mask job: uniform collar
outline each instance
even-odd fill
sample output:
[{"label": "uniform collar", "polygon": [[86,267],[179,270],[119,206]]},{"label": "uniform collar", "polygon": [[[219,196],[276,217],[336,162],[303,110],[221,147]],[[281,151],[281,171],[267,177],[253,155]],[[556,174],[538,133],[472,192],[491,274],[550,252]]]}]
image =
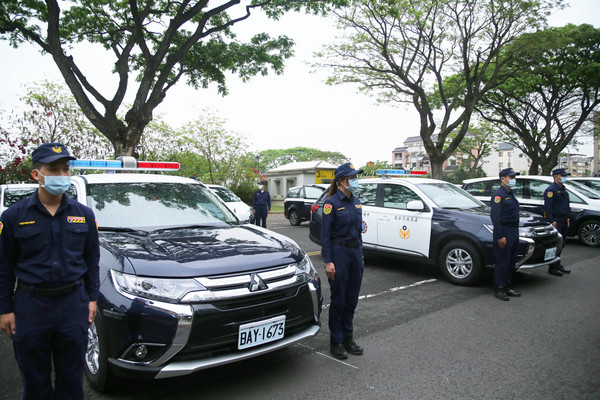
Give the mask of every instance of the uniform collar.
[{"label": "uniform collar", "polygon": [[338,190],[335,195],[337,195],[339,200],[343,201],[345,199],[350,200],[353,196],[352,192],[349,198],[346,194],[340,190]]},{"label": "uniform collar", "polygon": [[[27,207],[35,206],[40,210],[47,213],[46,209],[39,199],[38,190],[37,188],[27,201],[29,202]],[[70,197],[65,194],[62,195],[61,203],[56,212],[56,214],[60,213],[60,212],[74,201]]]}]

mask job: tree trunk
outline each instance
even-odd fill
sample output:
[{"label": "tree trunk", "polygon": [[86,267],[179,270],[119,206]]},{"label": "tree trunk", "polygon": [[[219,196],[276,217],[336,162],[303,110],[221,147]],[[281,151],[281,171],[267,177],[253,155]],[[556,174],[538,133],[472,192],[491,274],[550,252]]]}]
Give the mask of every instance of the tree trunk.
[{"label": "tree trunk", "polygon": [[430,165],[432,178],[442,180],[443,178],[443,164],[445,160],[441,157],[437,158],[439,157],[434,158],[430,156]]}]

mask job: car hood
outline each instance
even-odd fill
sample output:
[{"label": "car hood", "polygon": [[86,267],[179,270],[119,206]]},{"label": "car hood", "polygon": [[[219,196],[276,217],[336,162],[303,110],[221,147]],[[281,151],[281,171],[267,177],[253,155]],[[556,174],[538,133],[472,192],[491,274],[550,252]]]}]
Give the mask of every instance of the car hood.
[{"label": "car hood", "polygon": [[[471,215],[476,215],[482,218],[482,223],[491,223],[491,211],[490,207],[486,206],[484,207],[480,207],[469,209],[450,210],[446,209],[438,209],[437,215],[442,218],[446,215],[446,218],[452,219],[451,215],[457,216],[463,213]],[[519,226],[531,226],[546,225],[548,223],[543,216],[538,215],[523,211],[520,211],[519,216]]]},{"label": "car hood", "polygon": [[[119,260],[127,259],[137,275],[160,277],[191,277],[239,273],[283,265],[300,261],[305,254],[296,243],[286,237],[252,225],[194,228],[187,228],[165,231],[158,233],[101,232],[101,245]],[[127,268],[123,261],[123,268]]]}]

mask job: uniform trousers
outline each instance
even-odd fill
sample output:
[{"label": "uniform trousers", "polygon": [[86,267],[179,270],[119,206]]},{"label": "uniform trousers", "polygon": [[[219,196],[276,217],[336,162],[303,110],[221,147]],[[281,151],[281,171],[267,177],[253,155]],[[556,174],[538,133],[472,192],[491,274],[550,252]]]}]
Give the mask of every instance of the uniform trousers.
[{"label": "uniform trousers", "polygon": [[506,246],[502,249],[498,244],[498,240],[494,238],[493,249],[495,259],[494,274],[494,286],[497,288],[502,287],[506,288],[511,286],[512,276],[515,270],[518,252],[519,236],[519,231],[518,227],[505,226],[504,229],[506,236]]},{"label": "uniform trousers", "polygon": [[352,335],[353,329],[353,319],[355,310],[358,303],[358,298],[363,275],[364,267],[362,252],[362,248],[350,248],[339,245],[332,244],[331,250],[332,258],[335,268],[335,280],[329,280],[331,292],[331,297],[329,313],[329,321],[330,339],[332,344],[339,344],[343,343],[345,336]]},{"label": "uniform trousers", "polygon": [[255,208],[255,219],[256,217],[255,223],[257,226],[261,226],[265,228],[266,228],[266,223],[268,212],[268,207],[265,205],[257,205]]},{"label": "uniform trousers", "polygon": [[[556,228],[561,235],[562,235],[563,239],[562,247],[559,249],[557,249],[557,256],[560,256],[564,247],[566,243],[566,239],[568,230],[568,217],[562,218],[556,218],[556,222],[557,224]],[[560,260],[548,266],[551,269],[559,269],[561,264]]]},{"label": "uniform trousers", "polygon": [[[73,292],[57,297],[42,296],[17,290],[14,297],[14,305],[16,324],[16,333],[12,336],[16,359],[22,375],[24,390],[24,399],[63,400],[84,399],[83,386],[84,363],[88,337],[87,334],[89,310],[89,297],[83,284]],[[52,363],[54,364],[55,377],[54,388],[51,381]]]}]

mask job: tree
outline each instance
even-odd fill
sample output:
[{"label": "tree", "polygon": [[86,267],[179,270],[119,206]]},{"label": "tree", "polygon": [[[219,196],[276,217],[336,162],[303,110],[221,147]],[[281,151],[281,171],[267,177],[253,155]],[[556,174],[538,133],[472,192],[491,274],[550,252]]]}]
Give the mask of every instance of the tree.
[{"label": "tree", "polygon": [[[562,4],[562,0],[385,0],[353,0],[348,10],[335,11],[340,26],[348,32],[345,41],[327,47],[319,65],[332,68],[335,74],[328,81],[333,84],[356,83],[361,90],[374,95],[382,102],[407,102],[414,106],[420,116],[420,135],[430,159],[433,178],[442,178],[442,164],[456,149],[466,133],[476,104],[484,94],[506,78],[501,72],[502,63],[498,58],[501,50],[523,32],[541,25],[552,8]],[[454,74],[459,82],[454,82],[447,89],[445,78]],[[439,91],[439,102],[432,102],[431,94]],[[448,136],[455,131],[454,139]],[[459,87],[464,90],[451,90]],[[437,122],[438,114],[442,119]]]},{"label": "tree", "polygon": [[313,148],[299,147],[284,149],[273,149],[261,151],[258,155],[260,164],[260,171],[264,172],[270,169],[294,162],[298,162],[318,160],[326,161],[338,165],[348,161],[347,157],[341,153],[337,152],[325,151]]},{"label": "tree", "polygon": [[[471,125],[463,139],[459,143],[455,152],[453,155],[461,161],[460,165],[466,164],[464,168],[475,170],[482,167],[482,161],[491,154],[493,145],[498,134],[495,128],[491,124],[485,123],[477,125]],[[455,138],[454,132],[449,135],[449,138]]]},{"label": "tree", "polygon": [[10,122],[20,133],[21,138],[28,143],[40,144],[46,142],[62,142],[77,158],[106,159],[110,153],[110,142],[95,129],[89,123],[76,103],[73,97],[63,85],[45,81],[41,83],[35,83],[28,87],[26,95],[21,99],[27,107],[22,115],[13,115]]},{"label": "tree", "polygon": [[[600,30],[588,25],[569,25],[523,35],[514,45],[506,48],[504,56],[510,60],[502,67],[512,78],[487,93],[483,100],[476,107],[482,117],[502,129],[504,139],[521,149],[532,161],[528,174],[538,174],[539,169],[547,176],[558,163],[558,158],[565,147],[572,144],[578,133],[592,129],[592,113],[600,103]],[[514,51],[514,46],[519,46],[520,51]]]},{"label": "tree", "polygon": [[378,160],[374,162],[372,161],[367,162],[365,166],[358,168],[364,170],[364,176],[374,176],[376,175],[376,171],[380,169],[392,169],[392,166],[386,161],[382,161]]},{"label": "tree", "polygon": [[[238,42],[230,27],[249,18],[252,10],[263,9],[269,17],[277,19],[284,11],[305,9],[316,14],[345,1],[341,0],[315,1],[253,0],[244,5],[238,0],[216,2],[202,1],[134,0],[124,1],[102,0],[44,0],[3,0],[0,4],[0,34],[15,47],[27,42],[37,45],[42,51],[51,55],[66,83],[86,117],[113,144],[115,155],[133,155],[144,129],[153,118],[153,111],[164,99],[169,89],[184,77],[195,88],[206,88],[212,83],[216,83],[221,94],[227,93],[224,71],[237,73],[244,81],[257,74],[266,75],[270,67],[277,75],[283,71],[284,60],[292,56],[293,41],[284,36],[273,39],[264,33],[256,35],[247,43]],[[101,45],[105,50],[111,50],[115,60],[113,72],[118,81],[113,96],[107,95],[109,85],[102,83],[95,86],[70,53],[72,46],[82,42]],[[137,85],[131,106],[124,112],[124,101],[129,90]],[[237,13],[235,17],[230,17],[229,12]]]},{"label": "tree", "polygon": [[20,183],[28,180],[32,169],[31,161],[27,159],[27,150],[30,146],[29,141],[0,127],[0,184],[13,183]]}]

